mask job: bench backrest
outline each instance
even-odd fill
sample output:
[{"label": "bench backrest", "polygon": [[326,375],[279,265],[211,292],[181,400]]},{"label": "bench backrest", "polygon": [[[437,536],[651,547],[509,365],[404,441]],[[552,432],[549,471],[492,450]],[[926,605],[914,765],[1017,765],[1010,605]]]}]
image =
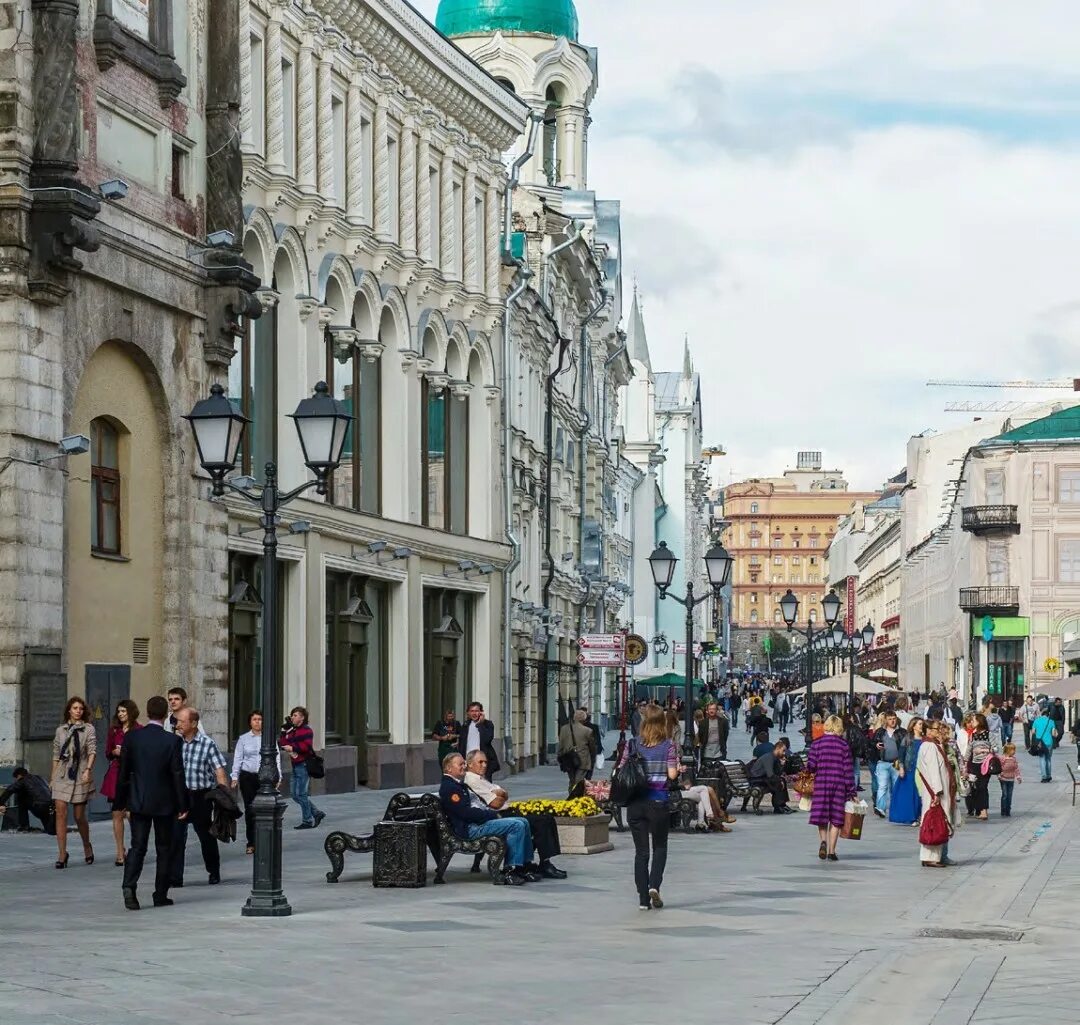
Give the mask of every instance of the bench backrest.
[{"label": "bench backrest", "polygon": [[737,786],[748,785],[749,779],[745,765],[741,762],[724,762],[723,767],[731,784]]}]

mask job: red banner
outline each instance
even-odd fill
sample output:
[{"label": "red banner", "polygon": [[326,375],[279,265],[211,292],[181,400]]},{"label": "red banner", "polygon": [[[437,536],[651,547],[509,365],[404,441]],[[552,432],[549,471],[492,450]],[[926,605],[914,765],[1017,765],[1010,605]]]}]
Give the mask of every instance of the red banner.
[{"label": "red banner", "polygon": [[856,581],[853,576],[848,576],[846,583],[846,600],[845,623],[845,630],[848,635],[853,635],[855,627],[855,605]]}]

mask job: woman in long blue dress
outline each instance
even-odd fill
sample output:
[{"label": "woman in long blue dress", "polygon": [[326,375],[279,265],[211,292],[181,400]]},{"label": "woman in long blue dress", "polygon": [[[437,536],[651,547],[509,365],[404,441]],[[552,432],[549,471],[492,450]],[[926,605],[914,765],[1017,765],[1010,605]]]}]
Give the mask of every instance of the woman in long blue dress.
[{"label": "woman in long blue dress", "polygon": [[919,748],[922,744],[925,730],[925,723],[920,717],[914,717],[909,721],[908,732],[902,754],[902,768],[900,777],[894,785],[891,800],[888,817],[890,822],[907,825],[918,824],[921,816],[921,799],[916,786],[916,766]]}]

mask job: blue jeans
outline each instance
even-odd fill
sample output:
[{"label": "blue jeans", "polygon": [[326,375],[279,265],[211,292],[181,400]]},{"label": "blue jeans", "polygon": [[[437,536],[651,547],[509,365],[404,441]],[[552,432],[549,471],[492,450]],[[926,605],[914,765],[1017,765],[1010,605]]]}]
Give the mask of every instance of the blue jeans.
[{"label": "blue jeans", "polygon": [[1001,789],[1000,810],[1002,816],[1005,817],[1011,816],[1011,809],[1014,786],[1014,781],[999,780]]},{"label": "blue jeans", "polygon": [[875,764],[875,775],[877,782],[875,806],[882,814],[887,814],[892,789],[899,777],[898,771],[891,762],[880,760]]},{"label": "blue jeans", "polygon": [[859,758],[853,758],[854,766],[854,782],[857,790],[861,785],[861,766]]},{"label": "blue jeans", "polygon": [[310,780],[309,774],[305,764],[301,762],[292,764],[291,789],[291,795],[294,801],[299,805],[304,823],[313,823],[315,816],[320,812],[309,798]]},{"label": "blue jeans", "polygon": [[1011,743],[1013,734],[1013,723],[1002,723],[1002,743]]},{"label": "blue jeans", "polygon": [[1043,779],[1050,779],[1052,775],[1051,767],[1052,753],[1053,748],[1048,745],[1044,745],[1046,749],[1045,753],[1039,756],[1042,772]]},{"label": "blue jeans", "polygon": [[526,819],[520,818],[499,818],[480,824],[469,824],[467,828],[470,840],[485,836],[503,836],[507,846],[506,866],[512,868],[524,865],[532,861],[533,849],[531,830]]}]

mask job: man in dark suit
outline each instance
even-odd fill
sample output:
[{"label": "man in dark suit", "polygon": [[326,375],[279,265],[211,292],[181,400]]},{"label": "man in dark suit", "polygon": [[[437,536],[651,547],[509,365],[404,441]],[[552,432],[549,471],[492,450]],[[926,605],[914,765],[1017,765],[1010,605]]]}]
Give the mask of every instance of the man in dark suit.
[{"label": "man in dark suit", "polygon": [[153,900],[155,907],[172,905],[173,901],[168,896],[170,864],[170,848],[175,820],[185,820],[188,812],[188,794],[185,782],[180,736],[165,731],[163,724],[169,713],[167,702],[162,696],[149,698],[146,709],[148,721],[144,729],[127,731],[121,749],[117,793],[130,813],[131,843],[126,859],[122,887],[125,906],[128,910],[139,910],[136,888],[141,874],[148,845],[150,831],[153,826],[157,859]]},{"label": "man in dark suit", "polygon": [[500,768],[500,763],[496,754],[494,744],[495,724],[485,718],[483,705],[475,700],[467,707],[467,720],[464,727],[460,732],[457,745],[457,751],[464,759],[474,750],[482,751],[489,760],[485,777],[489,782]]}]

